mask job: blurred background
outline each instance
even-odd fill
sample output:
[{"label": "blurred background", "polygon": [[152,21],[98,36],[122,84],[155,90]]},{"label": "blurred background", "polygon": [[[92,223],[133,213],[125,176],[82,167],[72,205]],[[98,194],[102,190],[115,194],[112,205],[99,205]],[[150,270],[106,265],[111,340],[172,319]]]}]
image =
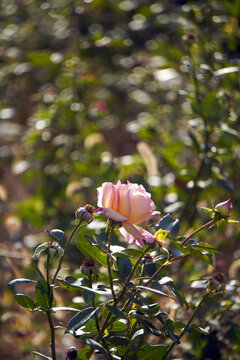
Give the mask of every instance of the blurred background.
[{"label": "blurred background", "polygon": [[[186,230],[195,229],[210,218],[198,208],[232,198],[234,219],[239,219],[240,201],[239,67],[240,61],[240,0],[208,0],[204,1],[164,0],[80,0],[1,0],[0,5],[0,216],[1,241],[0,246],[1,293],[0,304],[1,338],[0,349],[1,359],[31,359],[31,351],[36,349],[49,352],[47,332],[41,324],[43,320],[20,309],[6,286],[9,281],[18,277],[36,278],[31,262],[31,256],[36,246],[47,239],[43,229],[59,228],[68,233],[73,226],[75,209],[87,203],[96,206],[96,188],[106,181],[128,180],[143,184],[152,195],[157,210],[180,219],[180,234],[184,235]],[[176,265],[177,272],[191,280],[219,271],[223,272],[233,287],[238,283],[240,266],[239,227],[230,225],[222,229],[203,233],[201,238],[210,242],[219,249],[213,265],[199,263],[195,258]],[[180,358],[209,359],[225,359],[230,348],[234,359],[238,359],[240,338],[238,304],[225,303],[213,323],[212,338],[198,336],[192,349],[185,350],[196,357],[186,357],[182,351]],[[79,268],[82,262],[81,254],[73,252],[69,257],[71,265]],[[60,346],[64,357],[68,347],[74,344],[73,339],[66,336]],[[203,355],[214,342],[222,355]],[[210,316],[216,308],[206,309],[206,317]]]}]

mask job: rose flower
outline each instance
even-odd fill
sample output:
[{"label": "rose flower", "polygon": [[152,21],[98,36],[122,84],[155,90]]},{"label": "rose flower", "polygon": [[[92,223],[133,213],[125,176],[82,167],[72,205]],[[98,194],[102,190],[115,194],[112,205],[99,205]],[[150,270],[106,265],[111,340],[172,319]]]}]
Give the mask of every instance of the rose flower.
[{"label": "rose flower", "polygon": [[102,183],[102,186],[97,189],[98,195],[98,203],[99,209],[95,212],[100,212],[110,219],[114,221],[123,223],[120,231],[130,245],[135,242],[140,246],[144,247],[144,240],[148,243],[155,241],[153,235],[147,231],[134,225],[144,222],[152,213],[152,209],[154,205],[150,194],[146,192],[145,188],[141,185],[134,183],[127,182],[127,184],[122,184],[120,180],[115,185],[109,182]]}]

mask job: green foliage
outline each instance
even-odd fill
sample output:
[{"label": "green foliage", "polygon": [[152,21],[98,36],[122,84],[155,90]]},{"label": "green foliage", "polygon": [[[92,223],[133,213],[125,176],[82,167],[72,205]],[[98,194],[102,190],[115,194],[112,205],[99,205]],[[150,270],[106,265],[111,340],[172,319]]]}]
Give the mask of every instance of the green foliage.
[{"label": "green foliage", "polygon": [[[161,359],[170,340],[175,343],[193,311],[213,284],[211,280],[216,270],[227,277],[227,295],[210,298],[186,333],[190,347],[175,347],[173,357],[208,358],[212,342],[217,343],[221,358],[236,360],[239,355],[239,309],[238,292],[239,253],[238,248],[239,228],[231,225],[234,221],[214,208],[214,204],[230,198],[233,204],[233,218],[239,219],[240,203],[239,176],[240,117],[239,106],[239,0],[175,1],[108,1],[96,0],[79,2],[68,0],[10,2],[3,0],[1,4],[0,87],[0,173],[0,225],[3,236],[1,250],[2,289],[15,273],[21,272],[23,277],[9,282],[10,287],[18,304],[24,308],[16,323],[22,329],[19,333],[14,322],[9,323],[7,314],[17,311],[12,302],[13,295],[5,290],[1,302],[3,334],[9,333],[10,342],[4,335],[0,351],[4,357],[14,356],[22,360],[35,344],[49,352],[49,339],[41,333],[39,339],[46,344],[35,341],[40,329],[48,329],[46,325],[40,325],[35,310],[52,315],[54,326],[64,327],[70,319],[55,317],[54,311],[74,311],[71,302],[82,312],[87,308],[99,309],[78,329],[80,338],[88,338],[78,353],[79,359],[89,359],[95,349],[107,358],[111,354],[114,358]],[[72,241],[56,281],[51,285],[59,258],[48,258],[48,240],[57,241],[63,248],[74,223],[74,213],[78,207],[89,203],[96,207],[96,188],[106,181],[115,182],[119,179],[143,184],[151,194],[156,207],[163,214],[154,216],[149,222],[159,243],[149,249],[150,260],[144,258],[137,264],[133,278],[129,278],[143,250],[135,245],[121,247],[124,238],[115,230],[109,254],[104,220],[96,215],[93,223],[76,234],[76,246]],[[95,261],[97,270],[93,277],[83,274],[79,268],[85,255]],[[107,264],[108,255],[113,264],[112,276],[116,300],[112,299]],[[207,228],[184,242],[190,234],[211,219],[218,228]],[[101,340],[97,341],[99,330],[108,316],[111,315]],[[33,331],[25,318],[26,309],[33,312]],[[161,344],[153,346],[149,343],[155,333]],[[58,341],[59,353],[66,354],[65,344]],[[145,285],[156,271],[160,272],[149,285]],[[34,281],[34,266],[41,279]],[[50,358],[34,351],[32,356]],[[6,352],[11,345],[13,355]],[[74,334],[74,326],[67,329]],[[156,316],[159,305],[161,314]],[[32,254],[35,261],[30,265]]]}]

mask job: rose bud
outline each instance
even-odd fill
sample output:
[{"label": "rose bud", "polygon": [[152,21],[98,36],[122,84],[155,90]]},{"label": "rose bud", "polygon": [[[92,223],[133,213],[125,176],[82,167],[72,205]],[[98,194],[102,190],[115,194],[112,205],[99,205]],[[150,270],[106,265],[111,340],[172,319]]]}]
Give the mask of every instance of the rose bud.
[{"label": "rose bud", "polygon": [[215,210],[218,210],[219,212],[229,216],[231,215],[232,203],[230,197],[227,201],[223,202],[220,203],[215,206]]},{"label": "rose bud", "polygon": [[91,258],[86,258],[83,263],[81,267],[80,266],[80,270],[82,273],[83,274],[91,277],[92,274],[96,276],[97,276],[98,271],[94,260]]},{"label": "rose bud", "polygon": [[82,222],[86,222],[88,224],[92,222],[94,218],[94,207],[92,205],[88,204],[83,207],[78,208],[75,213],[75,216],[78,221]]}]

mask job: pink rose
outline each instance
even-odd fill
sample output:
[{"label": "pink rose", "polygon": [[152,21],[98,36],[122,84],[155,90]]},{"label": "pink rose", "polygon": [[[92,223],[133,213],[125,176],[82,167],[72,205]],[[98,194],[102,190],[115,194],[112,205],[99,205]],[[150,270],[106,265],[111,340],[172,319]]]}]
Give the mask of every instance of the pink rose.
[{"label": "pink rose", "polygon": [[123,228],[120,229],[120,231],[127,241],[130,244],[135,242],[142,247],[144,247],[143,239],[147,242],[151,242],[155,241],[154,237],[147,231],[133,225],[138,224],[143,222],[150,216],[152,215],[152,209],[154,204],[149,193],[147,193],[143,186],[127,182],[127,184],[123,184],[119,180],[116,185],[109,182],[103,183],[101,187],[97,189],[98,195],[98,203],[99,209],[95,212],[101,212],[110,219],[122,223]]}]

